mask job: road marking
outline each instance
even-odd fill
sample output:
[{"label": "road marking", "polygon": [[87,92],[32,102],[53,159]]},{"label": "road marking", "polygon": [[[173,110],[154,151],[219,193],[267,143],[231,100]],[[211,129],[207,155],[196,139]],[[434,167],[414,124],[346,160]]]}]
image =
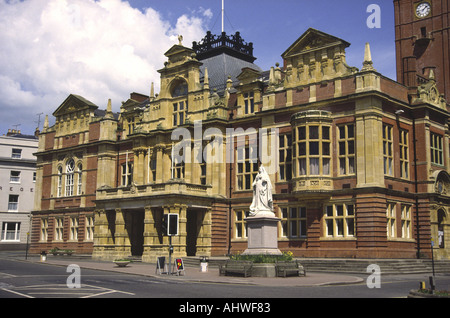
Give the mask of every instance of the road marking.
[{"label": "road marking", "polygon": [[15,294],[19,295],[23,297],[30,298],[34,298],[34,297],[24,294],[14,291],[8,289],[2,288],[2,290]]},{"label": "road marking", "polygon": [[80,298],[88,298],[95,297],[107,294],[118,293],[132,295],[136,295],[133,293],[123,291],[96,286],[83,284],[82,288],[78,288],[70,289],[65,285],[36,285],[16,287],[13,290],[5,288],[0,289],[24,297],[31,298],[35,298],[33,295],[37,297],[44,295],[48,295],[50,297],[54,297],[54,295],[60,295],[64,297],[63,295],[68,295],[77,296]]},{"label": "road marking", "polygon": [[[91,285],[83,285],[86,286],[94,288],[97,288],[102,289],[107,291],[105,293],[119,293],[131,295],[135,295],[134,293],[122,291],[117,290],[113,289],[103,288],[105,287],[99,287]],[[101,293],[96,295],[90,296],[92,297],[103,294],[103,293]],[[85,296],[84,298],[86,298]]]},{"label": "road marking", "polygon": [[0,272],[0,277],[4,276],[2,275],[7,276],[3,278],[9,277],[13,278],[14,277],[18,277],[16,275],[8,274],[9,273]]}]

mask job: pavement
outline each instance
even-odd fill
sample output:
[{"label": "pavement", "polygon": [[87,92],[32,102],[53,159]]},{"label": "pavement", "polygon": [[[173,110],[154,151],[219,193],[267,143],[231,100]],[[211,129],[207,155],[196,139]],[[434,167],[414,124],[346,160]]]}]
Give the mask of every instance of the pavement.
[{"label": "pavement", "polygon": [[178,275],[174,274],[160,274],[156,269],[156,264],[137,262],[133,262],[125,267],[120,267],[109,261],[101,261],[93,260],[87,257],[67,256],[56,256],[48,255],[45,261],[40,261],[40,256],[32,255],[28,255],[27,260],[23,257],[11,257],[23,261],[62,266],[66,267],[72,264],[76,264],[82,269],[90,269],[114,272],[128,274],[139,275],[161,279],[189,282],[213,283],[228,284],[241,284],[265,286],[321,286],[332,285],[353,284],[362,283],[364,280],[360,277],[339,273],[329,273],[307,272],[305,276],[275,277],[271,278],[267,277],[246,277],[224,276],[219,275],[219,269],[213,266],[209,266],[206,272],[202,272],[199,266],[185,265],[185,270]]}]

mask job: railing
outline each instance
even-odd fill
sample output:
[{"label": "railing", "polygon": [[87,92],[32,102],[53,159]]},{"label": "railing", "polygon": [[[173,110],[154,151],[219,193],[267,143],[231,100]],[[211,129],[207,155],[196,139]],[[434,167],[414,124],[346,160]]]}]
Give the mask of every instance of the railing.
[{"label": "railing", "polygon": [[199,194],[208,194],[211,187],[210,185],[204,185],[187,183],[180,179],[172,179],[167,182],[161,183],[131,186],[127,187],[111,188],[101,188],[97,190],[97,199],[111,199],[117,197],[130,196],[128,197],[147,195],[157,194],[161,194],[161,192],[170,193]]},{"label": "railing", "polygon": [[213,35],[209,30],[206,36],[198,43],[193,41],[193,49],[197,54],[201,54],[206,53],[213,49],[224,47],[230,48],[238,52],[242,53],[246,55],[253,56],[253,43],[248,43],[244,42],[242,37],[240,36],[240,32],[237,32],[233,35],[227,36],[225,32],[222,32],[221,35]]}]

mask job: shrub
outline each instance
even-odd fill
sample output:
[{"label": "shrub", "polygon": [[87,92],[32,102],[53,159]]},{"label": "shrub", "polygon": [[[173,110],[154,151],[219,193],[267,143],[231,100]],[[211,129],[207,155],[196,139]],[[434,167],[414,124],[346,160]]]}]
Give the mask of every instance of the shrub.
[{"label": "shrub", "polygon": [[243,254],[232,255],[231,258],[233,260],[240,260],[251,261],[254,263],[275,263],[278,261],[290,261],[294,258],[292,252],[283,252],[283,254],[281,255],[260,254],[256,255],[241,255]]}]

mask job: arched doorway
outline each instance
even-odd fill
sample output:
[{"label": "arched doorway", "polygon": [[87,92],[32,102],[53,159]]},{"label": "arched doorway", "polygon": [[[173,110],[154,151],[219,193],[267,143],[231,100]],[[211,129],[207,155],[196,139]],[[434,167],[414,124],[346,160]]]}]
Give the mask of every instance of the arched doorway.
[{"label": "arched doorway", "polygon": [[438,244],[439,248],[445,248],[445,241],[444,226],[446,219],[446,213],[444,209],[439,209],[437,212],[437,223],[438,229],[437,237],[438,235],[438,240],[436,243]]}]

